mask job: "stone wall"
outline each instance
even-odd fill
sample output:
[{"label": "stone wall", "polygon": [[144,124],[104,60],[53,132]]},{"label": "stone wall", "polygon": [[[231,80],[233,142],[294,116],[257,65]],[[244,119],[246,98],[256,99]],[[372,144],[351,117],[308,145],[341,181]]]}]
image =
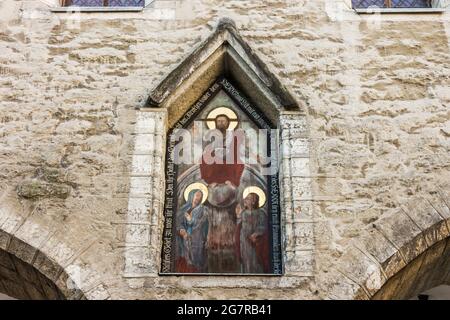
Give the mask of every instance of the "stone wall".
[{"label": "stone wall", "polygon": [[[156,0],[141,13],[53,13],[43,1],[2,1],[0,7],[0,229],[21,238],[43,252],[75,278],[88,298],[310,298],[327,297],[327,286],[320,283],[353,239],[357,239],[362,229],[418,196],[430,197],[439,189],[449,189],[450,87],[449,14],[358,15],[349,8],[347,1],[257,0],[189,0],[180,1]],[[234,20],[242,36],[294,96],[306,114],[309,130],[311,185],[310,208],[313,212],[315,259],[313,277],[252,279],[253,284],[242,287],[236,278],[211,277],[206,284],[182,277],[125,278],[126,259],[132,259],[124,244],[128,233],[128,214],[133,205],[129,194],[139,194],[132,184],[137,116],[135,108],[143,106],[150,91],[212,31],[220,18],[226,16]],[[145,221],[135,231],[152,241],[151,221]],[[0,237],[0,247],[7,250],[9,242]],[[300,220],[306,212],[299,210],[295,212]]]}]

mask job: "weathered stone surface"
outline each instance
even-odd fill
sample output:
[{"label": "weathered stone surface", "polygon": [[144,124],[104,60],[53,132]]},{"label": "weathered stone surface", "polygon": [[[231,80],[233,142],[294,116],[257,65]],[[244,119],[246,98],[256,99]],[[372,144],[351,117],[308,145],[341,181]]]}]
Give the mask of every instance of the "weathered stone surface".
[{"label": "weathered stone surface", "polygon": [[46,256],[42,253],[40,251],[37,255],[33,265],[41,270],[42,273],[48,278],[53,281],[55,281],[60,275],[63,271],[62,267],[57,263],[56,262],[51,260]]},{"label": "weathered stone surface", "polygon": [[14,265],[11,259],[9,254],[5,251],[4,250],[0,250],[0,265],[8,269],[13,270],[14,270]]},{"label": "weathered stone surface", "polygon": [[415,283],[411,287],[410,297],[411,296],[428,290],[443,283],[443,275],[441,272],[441,279],[436,279],[436,273],[442,271],[437,268],[440,264],[443,257],[442,255],[445,249],[446,245],[446,241],[440,241],[433,246],[422,255],[422,264],[418,274]]},{"label": "weathered stone surface", "polygon": [[404,269],[406,270],[400,274],[401,278],[400,283],[396,288],[391,298],[394,297],[397,299],[406,299],[410,297],[411,288],[412,284],[416,281],[418,273],[422,264],[422,259],[416,259],[408,264],[408,268]]},{"label": "weathered stone surface", "polygon": [[[370,298],[361,287],[353,281],[346,277],[342,273],[334,272],[331,274],[324,276],[324,280],[328,283],[327,287],[323,288],[323,292],[320,292],[320,296],[324,299],[335,300],[345,300],[352,299],[367,300]],[[329,281],[326,281],[328,277]]]},{"label": "weathered stone surface", "polygon": [[35,255],[37,251],[35,248],[15,237],[11,239],[8,249],[8,253],[9,252],[13,254],[20,259],[27,263],[31,263],[34,259]]},{"label": "weathered stone surface", "polygon": [[380,220],[375,223],[375,227],[386,236],[385,237],[395,244],[397,248],[401,248],[402,255],[406,261],[404,262],[410,262],[427,248],[426,242],[421,230],[402,210],[398,210],[397,212]]},{"label": "weathered stone surface", "polygon": [[388,280],[379,291],[376,292],[372,297],[373,300],[390,300],[396,297],[396,291],[401,282],[401,276],[400,274],[396,274],[396,275]]}]

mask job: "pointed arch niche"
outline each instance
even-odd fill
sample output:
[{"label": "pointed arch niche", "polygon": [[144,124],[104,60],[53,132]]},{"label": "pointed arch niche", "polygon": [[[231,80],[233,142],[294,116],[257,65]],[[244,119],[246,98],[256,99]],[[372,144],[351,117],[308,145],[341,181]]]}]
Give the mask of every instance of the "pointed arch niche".
[{"label": "pointed arch niche", "polygon": [[[277,142],[273,147],[278,154],[278,167],[277,186],[279,190],[279,210],[280,222],[279,229],[281,270],[269,274],[283,274],[282,278],[278,277],[269,278],[258,286],[265,287],[278,285],[282,282],[288,287],[294,287],[299,284],[295,277],[312,277],[314,265],[314,224],[311,193],[311,179],[309,167],[309,138],[305,115],[291,94],[269,70],[240,36],[233,22],[228,19],[222,19],[214,32],[166,77],[151,93],[145,105],[136,112],[135,141],[130,186],[127,226],[125,241],[125,277],[134,278],[153,277],[159,282],[169,281],[170,277],[160,277],[164,272],[164,257],[171,248],[162,243],[169,229],[164,214],[164,208],[166,184],[166,169],[167,136],[171,129],[180,124],[180,120],[201,104],[205,102],[215,89],[219,89],[231,97],[235,94],[234,100],[241,107],[246,105],[258,111],[272,128],[277,129]],[[245,275],[235,277],[236,283],[225,280],[219,283],[222,277],[216,276],[213,286],[222,285],[238,285],[247,286],[253,280]],[[197,283],[204,285],[205,278],[200,276],[188,278],[192,287]],[[283,277],[292,277],[293,281],[283,281]]]}]

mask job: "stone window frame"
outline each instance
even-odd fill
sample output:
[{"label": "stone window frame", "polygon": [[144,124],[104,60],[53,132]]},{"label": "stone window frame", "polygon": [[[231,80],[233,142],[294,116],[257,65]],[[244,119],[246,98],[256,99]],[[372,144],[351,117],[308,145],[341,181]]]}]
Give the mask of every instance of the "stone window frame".
[{"label": "stone window frame", "polygon": [[[160,274],[166,276],[194,275],[195,276],[203,275],[252,276],[283,276],[283,265],[281,257],[282,252],[281,247],[281,221],[280,196],[279,192],[280,180],[278,174],[280,166],[280,157],[281,151],[279,147],[279,125],[273,123],[266,118],[260,107],[248,100],[241,90],[237,88],[233,82],[225,76],[221,76],[204,92],[200,99],[192,106],[197,111],[193,115],[190,108],[187,111],[189,115],[185,113],[180,117],[175,115],[176,123],[165,128],[168,135],[173,135],[173,130],[177,128],[188,129],[190,123],[200,120],[200,115],[221,92],[225,94],[234,103],[235,107],[248,117],[246,121],[252,122],[259,129],[271,130],[270,137],[270,152],[273,157],[271,161],[271,168],[277,168],[277,173],[271,172],[267,181],[267,191],[268,213],[272,212],[273,218],[273,209],[277,210],[277,218],[275,223],[272,219],[271,226],[267,228],[271,239],[268,244],[271,251],[271,258],[269,258],[271,271],[256,274],[252,273],[227,272],[205,273],[189,273],[177,272],[172,269],[174,261],[171,259],[163,259]],[[166,216],[167,212],[165,211],[164,220],[170,219],[170,222],[165,221],[164,231],[164,235],[169,231],[170,236],[164,236],[162,251],[164,252],[165,246],[172,244],[174,237],[173,230],[173,225],[177,223],[173,212],[171,212],[170,216]],[[180,187],[175,175],[174,179],[166,177],[165,181],[173,186],[177,189]],[[173,195],[164,198],[173,201]],[[176,163],[171,162],[173,168],[177,167]],[[172,257],[175,253],[173,246],[171,252]],[[276,187],[269,186],[276,181]],[[171,154],[166,150],[166,157]],[[165,142],[170,144],[170,138]],[[167,170],[167,163],[165,163],[165,169]],[[257,116],[253,115],[256,110]]]},{"label": "stone window frame", "polygon": [[346,5],[353,11],[359,14],[394,14],[407,13],[405,14],[412,13],[427,13],[431,14],[436,13],[443,13],[450,9],[450,0],[431,0],[432,7],[428,8],[353,8],[352,0],[345,0]]},{"label": "stone window frame", "polygon": [[[213,34],[201,44],[164,79],[151,93],[145,105],[136,109],[131,157],[130,184],[128,188],[128,207],[125,220],[116,226],[122,242],[118,245],[124,249],[124,267],[123,276],[131,286],[136,287],[172,286],[175,282],[179,286],[189,288],[252,288],[256,289],[289,288],[293,289],[311,280],[315,273],[315,238],[314,199],[311,188],[313,178],[310,172],[310,136],[305,113],[279,81],[267,68],[240,36],[233,22],[223,18]],[[250,93],[245,88],[255,90],[248,98],[257,106],[265,105],[266,114],[279,129],[279,164],[280,168],[279,179],[281,210],[280,214],[281,226],[283,275],[274,275],[235,275],[231,276],[219,275],[205,275],[183,276],[183,281],[179,283],[180,275],[160,275],[164,220],[165,161],[167,131],[177,120],[209,87],[207,83],[209,78],[216,80],[220,69],[218,65],[226,65],[235,76],[235,81],[249,75],[245,86],[240,88],[245,95]],[[242,86],[242,82],[236,85]]]}]

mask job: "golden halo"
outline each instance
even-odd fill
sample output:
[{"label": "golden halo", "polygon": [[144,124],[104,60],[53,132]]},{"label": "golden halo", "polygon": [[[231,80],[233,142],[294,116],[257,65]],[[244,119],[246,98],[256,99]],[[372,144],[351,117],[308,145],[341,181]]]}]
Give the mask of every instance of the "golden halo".
[{"label": "golden halo", "polygon": [[259,208],[263,207],[266,201],[266,195],[264,191],[259,187],[255,186],[252,186],[245,188],[243,194],[243,198],[246,198],[248,194],[253,193],[257,194],[259,197],[259,202],[258,204]]},{"label": "golden halo", "polygon": [[203,204],[206,200],[208,196],[208,190],[205,184],[201,183],[193,183],[189,185],[188,185],[185,190],[184,193],[184,197],[185,201],[188,201],[189,193],[193,190],[200,190],[202,193],[202,199],[201,203]]},{"label": "golden halo", "polygon": [[238,120],[237,115],[232,109],[225,107],[219,107],[214,109],[208,114],[206,123],[208,128],[211,129],[216,129],[215,120],[218,115],[225,115],[231,120],[228,130],[232,130],[236,128],[238,124]]}]

